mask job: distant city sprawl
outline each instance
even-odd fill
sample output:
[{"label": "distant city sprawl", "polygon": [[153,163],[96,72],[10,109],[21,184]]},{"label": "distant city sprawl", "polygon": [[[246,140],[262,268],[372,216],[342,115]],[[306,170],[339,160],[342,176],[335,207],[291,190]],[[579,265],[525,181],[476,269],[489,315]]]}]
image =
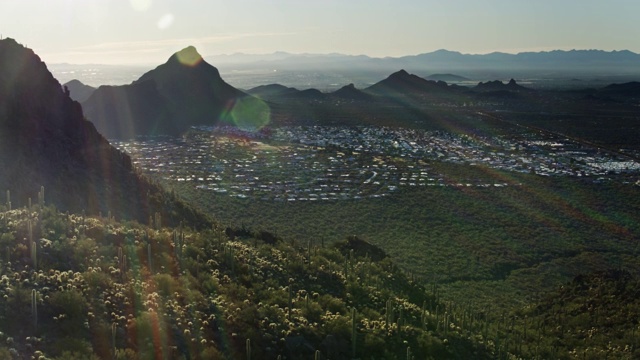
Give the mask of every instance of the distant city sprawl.
[{"label": "distant city sprawl", "polygon": [[182,138],[162,137],[147,137],[125,142],[113,142],[117,147],[131,155],[140,170],[169,181],[182,182],[193,182],[195,188],[242,198],[253,198],[268,201],[330,201],[388,196],[401,187],[429,186],[484,187],[518,186],[518,182],[498,181],[491,177],[478,176],[476,171],[465,174],[451,174],[436,165],[441,162],[547,176],[581,177],[593,182],[621,181],[631,183],[637,182],[640,166],[638,162],[592,148],[566,139],[543,134],[524,134],[511,138],[494,137],[490,138],[454,134],[441,131],[425,131],[376,127],[353,127],[347,128],[312,126],[308,127],[284,127],[258,133],[249,133],[230,127],[198,128]]}]

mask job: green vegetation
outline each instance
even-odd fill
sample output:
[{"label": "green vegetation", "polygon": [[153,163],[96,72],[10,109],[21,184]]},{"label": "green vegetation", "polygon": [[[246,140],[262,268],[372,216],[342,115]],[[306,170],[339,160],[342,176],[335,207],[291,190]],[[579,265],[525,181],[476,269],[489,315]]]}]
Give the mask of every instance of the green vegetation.
[{"label": "green vegetation", "polygon": [[[0,245],[5,253],[0,262],[0,356],[4,359],[254,359],[374,359],[550,359],[632,359],[638,357],[639,279],[626,270],[607,270],[584,275],[510,310],[506,308],[474,308],[471,298],[455,302],[443,300],[441,286],[422,286],[397,267],[383,250],[355,236],[324,246],[310,242],[284,241],[264,231],[258,233],[218,226],[197,233],[185,227],[168,228],[58,212],[55,208],[35,206],[30,210],[24,208],[0,211]],[[30,253],[37,252],[38,268],[34,268]]]},{"label": "green vegetation", "polygon": [[[374,358],[405,359],[409,350],[412,358],[491,358],[493,350],[489,343],[470,337],[470,332],[482,329],[481,314],[439,300],[437,290],[427,289],[411,280],[379,249],[356,237],[325,247],[313,243],[284,242],[266,233],[256,234],[214,226],[209,230],[195,232],[185,227],[169,228],[117,222],[109,218],[98,218],[58,212],[54,207],[38,207],[0,211],[1,248],[6,252],[0,264],[0,353],[8,358],[69,359],[195,359],[290,358]],[[38,253],[38,268],[33,267],[30,252]]]},{"label": "green vegetation", "polygon": [[522,185],[497,188],[455,187],[405,187],[385,198],[313,203],[252,201],[197,190],[185,183],[170,183],[177,193],[196,206],[215,216],[222,222],[233,223],[252,229],[265,229],[285,239],[328,244],[354,234],[384,249],[399,266],[427,285],[437,283],[441,288],[443,297],[449,301],[472,300],[473,306],[480,309],[486,306],[513,307],[521,306],[537,294],[548,291],[580,274],[612,268],[640,269],[637,255],[640,230],[640,187],[628,184],[595,184],[577,179],[544,177],[503,172],[483,168],[433,162],[430,166],[448,175],[448,181],[454,183],[466,178],[488,178]]}]

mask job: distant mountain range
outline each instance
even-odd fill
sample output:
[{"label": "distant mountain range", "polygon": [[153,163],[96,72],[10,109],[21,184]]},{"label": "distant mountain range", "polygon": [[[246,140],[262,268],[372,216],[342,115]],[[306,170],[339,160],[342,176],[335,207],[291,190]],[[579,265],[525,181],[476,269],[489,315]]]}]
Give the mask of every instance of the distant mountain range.
[{"label": "distant mountain range", "polygon": [[253,88],[247,91],[247,93],[265,100],[282,99],[299,100],[322,99],[335,99],[366,101],[374,100],[373,96],[358,89],[357,90],[353,84],[346,85],[336,91],[328,93],[324,93],[316,89],[311,89],[299,90],[295,88],[285,86],[278,84],[272,84],[268,85],[264,85]]},{"label": "distant mountain range", "polygon": [[[551,100],[557,95],[541,94],[535,89],[520,85],[513,78],[506,83],[496,80],[475,83],[463,76],[445,72],[432,73],[428,79],[402,69],[368,86],[358,88],[352,83],[330,91],[321,91],[314,88],[300,89],[275,83],[255,87],[243,92],[223,80],[217,68],[206,62],[194,47],[189,46],[171,56],[167,62],[147,72],[131,84],[118,86],[102,86],[95,90],[76,81],[65,84],[71,96],[81,102],[86,116],[107,138],[132,138],[136,136],[157,134],[180,135],[194,125],[230,124],[249,129],[259,129],[267,124],[272,126],[310,124],[380,124],[391,125],[400,117],[411,120],[403,123],[419,126],[435,119],[427,108],[431,104],[448,104],[455,107],[477,102],[527,101],[533,105],[541,96]],[[490,63],[490,59],[508,59],[513,62],[546,59],[555,57],[577,59],[587,57],[603,59],[601,65],[613,57],[632,58],[637,55],[629,52],[602,52],[598,51],[533,53],[513,55],[497,53],[470,58],[458,53],[442,51],[404,59],[418,62],[419,57],[447,61],[453,58]],[[596,88],[583,90],[581,96],[599,101],[626,100],[636,92],[633,82],[609,89]],[[328,62],[354,58],[334,54],[322,56]],[[295,59],[310,63],[321,58],[309,55]],[[277,53],[268,61],[279,61],[287,58],[285,53]],[[246,65],[251,57],[245,55],[244,60]],[[358,57],[357,61],[367,61],[367,58]]]},{"label": "distant mountain range", "polygon": [[11,39],[0,40],[0,170],[0,189],[9,191],[13,208],[27,206],[29,197],[36,205],[40,190],[43,185],[45,204],[54,204],[58,209],[80,213],[85,211],[89,214],[111,214],[122,219],[134,219],[144,223],[158,211],[168,224],[174,215],[178,213],[193,225],[207,223],[205,218],[146,179],[137,174],[129,157],[111,146],[108,142],[84,116],[81,106],[69,97],[69,87],[63,88],[36,54]]},{"label": "distant mountain range", "polygon": [[205,59],[216,64],[222,71],[229,71],[233,69],[267,69],[294,71],[325,70],[330,71],[390,72],[401,68],[425,75],[436,72],[461,72],[465,74],[492,73],[497,75],[507,73],[511,76],[522,73],[562,73],[566,75],[573,74],[596,74],[600,75],[629,73],[640,74],[640,55],[627,50],[609,52],[600,50],[557,50],[545,52],[525,52],[514,54],[496,52],[488,54],[464,54],[455,51],[440,50],[432,52],[409,56],[377,58],[362,55],[357,56],[338,54],[293,54],[281,52],[264,55],[255,55],[241,54],[210,56]]}]

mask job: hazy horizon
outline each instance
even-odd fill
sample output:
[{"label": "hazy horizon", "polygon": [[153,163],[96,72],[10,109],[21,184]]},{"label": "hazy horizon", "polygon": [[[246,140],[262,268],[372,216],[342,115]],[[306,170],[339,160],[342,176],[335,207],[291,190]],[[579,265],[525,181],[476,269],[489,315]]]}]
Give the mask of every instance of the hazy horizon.
[{"label": "hazy horizon", "polygon": [[46,63],[145,65],[162,63],[173,53],[189,45],[196,46],[203,56],[241,53],[250,54],[269,54],[279,51],[297,54],[323,54],[336,53],[377,57],[396,57],[432,52],[442,48],[467,54],[508,53],[577,49],[626,50],[639,53],[640,26],[635,17],[640,11],[640,3],[626,0],[617,0],[608,2],[568,0],[560,2],[543,0],[534,3],[498,0],[480,2],[469,0],[450,2],[405,0],[393,2],[374,0],[307,2],[280,0],[269,3],[253,0],[233,2],[213,1],[194,1],[187,4],[171,0],[72,1],[23,0],[0,3],[0,33],[32,48]]}]

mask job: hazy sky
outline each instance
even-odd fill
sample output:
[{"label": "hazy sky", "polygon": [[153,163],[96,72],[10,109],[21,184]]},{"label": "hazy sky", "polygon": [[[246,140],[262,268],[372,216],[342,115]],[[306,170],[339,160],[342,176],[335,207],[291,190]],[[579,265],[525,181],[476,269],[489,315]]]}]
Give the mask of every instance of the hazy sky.
[{"label": "hazy sky", "polygon": [[537,51],[559,49],[578,49],[629,50],[640,53],[640,1],[634,0],[255,0],[0,0],[0,33],[34,49],[46,62],[152,64],[164,62],[172,53],[188,45],[195,45],[203,56],[236,53],[270,53],[276,51],[299,53],[328,53],[363,54],[377,57],[410,55],[444,49],[473,53]]}]

